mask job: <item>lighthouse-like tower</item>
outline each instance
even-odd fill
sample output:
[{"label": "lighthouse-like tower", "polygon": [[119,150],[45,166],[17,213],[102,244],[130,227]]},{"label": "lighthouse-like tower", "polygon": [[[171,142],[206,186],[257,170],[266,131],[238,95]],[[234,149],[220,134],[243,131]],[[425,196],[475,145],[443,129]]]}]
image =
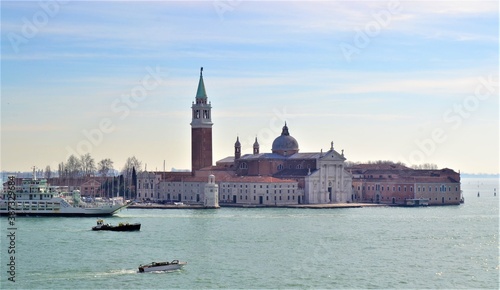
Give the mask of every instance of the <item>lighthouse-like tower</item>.
[{"label": "lighthouse-like tower", "polygon": [[192,105],[192,119],[191,124],[192,132],[191,136],[192,146],[192,173],[194,176],[194,171],[212,165],[212,128],[213,124],[211,120],[211,104],[207,100],[207,95],[205,89],[203,78],[203,66],[200,71],[200,77],[195,101]]},{"label": "lighthouse-like tower", "polygon": [[218,186],[215,182],[215,176],[213,175],[209,175],[208,183],[205,185],[204,190],[204,207],[207,208],[219,208],[219,202],[218,198],[219,194],[218,190]]}]

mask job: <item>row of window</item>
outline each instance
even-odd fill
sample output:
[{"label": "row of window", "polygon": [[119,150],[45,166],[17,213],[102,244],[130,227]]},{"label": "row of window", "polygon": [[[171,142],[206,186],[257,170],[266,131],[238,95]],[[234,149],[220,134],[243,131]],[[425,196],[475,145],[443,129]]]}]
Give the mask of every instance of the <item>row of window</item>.
[{"label": "row of window", "polygon": [[[205,119],[210,119],[210,111],[208,110],[202,110],[204,120]],[[193,118],[198,119],[200,118],[200,110],[195,110],[193,113]]]},{"label": "row of window", "polygon": [[[227,199],[226,200],[226,195],[222,195],[222,201],[227,201],[231,199],[231,196],[229,195],[227,195]],[[239,195],[239,200],[248,200],[248,196]],[[274,201],[281,200],[279,201],[283,200],[282,197],[283,196],[274,196]],[[295,196],[287,196],[287,200],[295,200]],[[265,199],[267,201],[269,201],[269,196],[266,196]],[[253,196],[253,200],[256,201],[257,196]]]},{"label": "row of window", "polygon": [[[248,191],[246,188],[243,192],[243,189],[241,189],[240,188],[239,193],[246,193],[247,195]],[[294,194],[296,190],[292,189],[291,192],[290,191],[290,189],[288,189],[286,193],[289,193],[287,194],[291,193]],[[276,193],[282,194],[282,190],[274,190],[274,194],[278,194]],[[226,189],[222,189],[222,193],[225,193],[226,191]],[[266,190],[266,194],[270,193],[269,192],[269,190]],[[227,192],[230,193],[231,193],[230,189],[228,189]],[[256,194],[256,190],[253,190],[253,193]]]},{"label": "row of window", "polygon": [[[450,192],[452,191],[451,186],[446,187],[445,185],[441,185],[440,187],[436,186],[435,187],[435,191],[444,192],[448,191]],[[369,186],[368,185],[367,190],[377,190],[384,191],[384,186],[377,185],[375,186]],[[416,191],[421,192],[419,191],[425,192],[425,186],[418,186]],[[403,191],[407,192],[407,187],[403,185]],[[428,189],[429,192],[432,192],[432,186],[429,186]],[[396,191],[396,187],[394,186],[393,185],[392,190],[392,191]],[[458,192],[458,186],[456,186],[454,191]],[[401,186],[398,186],[398,190],[397,191],[401,191]],[[413,186],[410,186],[410,191],[413,191]],[[390,186],[387,186],[386,190],[390,190]],[[358,186],[358,191],[361,190],[361,186]],[[363,186],[362,189],[365,190],[365,186]]]},{"label": "row of window", "polygon": [[[289,188],[295,188],[295,185],[290,185],[290,184],[286,187]],[[237,184],[232,184],[233,188],[236,188],[237,186]],[[226,186],[226,184],[222,184],[222,188],[225,188]],[[228,189],[230,186],[231,188],[231,184],[227,184]],[[274,188],[278,188],[278,184],[277,186],[275,183]],[[240,184],[240,188],[243,188],[243,184]],[[245,188],[248,188],[248,184],[245,184]],[[255,184],[254,183],[253,188],[257,188]],[[281,185],[280,183],[279,188],[282,188],[282,184]],[[263,186],[261,183],[260,188],[263,188]],[[269,188],[269,186],[267,183],[266,188]]]},{"label": "row of window", "polygon": [[[246,162],[242,162],[239,164],[239,168],[242,169],[248,169],[248,166]],[[284,165],[283,164],[279,164],[277,167],[277,170],[282,170],[284,169]],[[301,169],[303,168],[301,164],[297,164],[295,168],[297,169]],[[289,165],[289,169],[292,169],[293,167],[293,165]]]}]

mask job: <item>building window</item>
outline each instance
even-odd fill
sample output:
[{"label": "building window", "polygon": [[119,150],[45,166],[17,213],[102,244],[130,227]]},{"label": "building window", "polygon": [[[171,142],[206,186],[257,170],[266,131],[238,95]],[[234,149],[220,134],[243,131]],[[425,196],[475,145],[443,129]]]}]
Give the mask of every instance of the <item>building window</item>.
[{"label": "building window", "polygon": [[283,168],[284,168],[282,164],[280,164],[277,166],[277,170],[283,170]]},{"label": "building window", "polygon": [[240,163],[240,167],[239,165],[240,169],[247,169],[248,167],[246,163],[247,162],[244,162]]},{"label": "building window", "polygon": [[302,169],[302,165],[300,164],[299,163],[296,167],[296,169]]}]

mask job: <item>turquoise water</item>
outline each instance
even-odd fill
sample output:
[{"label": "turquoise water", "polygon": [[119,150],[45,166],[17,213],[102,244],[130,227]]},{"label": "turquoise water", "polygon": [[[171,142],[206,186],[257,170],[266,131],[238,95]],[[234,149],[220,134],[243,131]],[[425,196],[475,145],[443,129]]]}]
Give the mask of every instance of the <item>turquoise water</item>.
[{"label": "turquoise water", "polygon": [[[142,222],[141,232],[94,232],[89,229],[95,224],[95,218],[47,218],[21,217],[16,220],[16,282],[8,281],[7,265],[8,261],[7,218],[1,218],[1,288],[44,289],[101,289],[124,288],[128,289],[259,288],[481,288],[499,289],[499,268],[498,179],[470,180],[463,179],[465,204],[458,206],[415,208],[386,207],[382,208],[326,209],[252,209],[224,208],[216,210],[158,210],[128,209],[105,221],[115,224],[122,222]],[[137,273],[138,264],[174,259],[187,261],[188,265],[182,270],[165,273]],[[497,197],[493,196],[493,188],[497,188]],[[479,190],[482,197],[476,197]]]}]

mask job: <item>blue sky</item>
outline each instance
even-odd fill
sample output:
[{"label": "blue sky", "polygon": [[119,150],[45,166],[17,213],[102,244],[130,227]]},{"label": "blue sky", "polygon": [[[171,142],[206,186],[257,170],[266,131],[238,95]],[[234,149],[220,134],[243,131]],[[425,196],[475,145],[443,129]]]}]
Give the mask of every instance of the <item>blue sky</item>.
[{"label": "blue sky", "polygon": [[[196,93],[200,67],[204,66],[204,80],[209,99],[212,103],[214,161],[233,154],[236,136],[240,137],[243,153],[251,153],[254,138],[258,136],[262,152],[270,152],[272,142],[280,133],[285,120],[299,144],[300,152],[316,152],[329,149],[331,140],[338,151],[344,150],[348,161],[390,160],[413,164],[431,163],[470,173],[499,173],[498,1],[233,1],[216,1],[89,2],[81,1],[1,2],[1,169],[27,171],[31,166],[55,168],[72,153],[90,153],[96,161],[111,157],[116,169],[121,169],[127,157],[136,156],[150,170],[168,168],[190,168],[190,107]],[[134,100],[128,96],[144,93]]]}]

